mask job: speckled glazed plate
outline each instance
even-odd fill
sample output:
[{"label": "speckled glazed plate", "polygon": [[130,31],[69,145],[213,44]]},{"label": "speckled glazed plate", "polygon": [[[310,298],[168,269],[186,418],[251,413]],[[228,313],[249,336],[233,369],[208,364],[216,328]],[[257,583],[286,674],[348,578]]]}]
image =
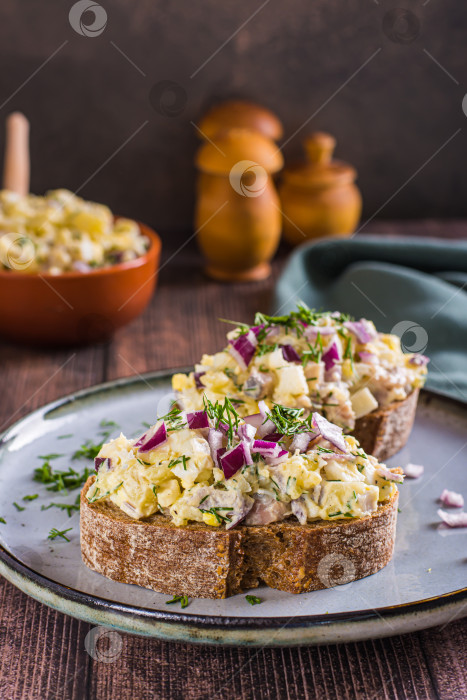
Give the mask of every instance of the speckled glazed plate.
[{"label": "speckled glazed plate", "polygon": [[[167,640],[252,646],[335,643],[403,633],[443,624],[467,614],[467,529],[450,530],[439,524],[437,499],[444,487],[467,494],[467,408],[462,404],[424,392],[421,397],[416,422],[410,441],[401,453],[389,461],[393,465],[414,462],[426,465],[423,478],[402,485],[395,557],[381,572],[359,581],[308,594],[292,595],[264,587],[250,592],[262,598],[262,603],[252,607],[241,594],[225,600],[193,599],[184,611],[165,604],[170,597],[134,586],[115,583],[88,569],[81,561],[79,539],[79,513],[70,515],[56,507],[42,508],[52,503],[74,503],[77,491],[64,495],[47,491],[46,485],[33,481],[33,469],[43,463],[39,455],[60,454],[52,461],[56,469],[83,468],[87,462],[71,461],[71,456],[88,438],[97,443],[103,430],[102,422],[114,421],[129,437],[142,432],[144,422],[151,422],[169,406],[171,373],[165,372],[117,381],[91,388],[50,404],[20,420],[3,434],[0,443],[0,515],[6,522],[0,524],[0,573],[30,596],[62,612],[102,626]],[[67,529],[70,542],[46,539],[51,528]],[[37,494],[36,500],[24,501],[24,496]]]}]

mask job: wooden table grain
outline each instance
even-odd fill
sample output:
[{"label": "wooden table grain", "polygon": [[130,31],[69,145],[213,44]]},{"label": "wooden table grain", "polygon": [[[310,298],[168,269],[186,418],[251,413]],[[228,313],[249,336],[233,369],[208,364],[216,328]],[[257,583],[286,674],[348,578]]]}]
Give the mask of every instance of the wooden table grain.
[{"label": "wooden table grain", "polygon": [[[175,644],[121,634],[122,649],[113,663],[95,660],[86,652],[85,639],[93,626],[66,616],[32,600],[0,577],[0,700],[71,698],[197,700],[214,698],[250,700],[304,698],[308,700],[377,699],[467,699],[467,620],[420,632],[381,640],[309,648],[252,650]],[[276,259],[273,278],[259,283],[223,286],[205,278],[201,270],[201,261],[195,249],[188,246],[178,253],[168,250],[164,253],[159,287],[147,312],[105,345],[64,350],[32,350],[0,342],[0,429],[41,404],[92,384],[124,376],[193,363],[205,352],[216,351],[223,342],[225,327],[216,320],[221,317],[250,321],[256,309],[269,310],[273,283],[284,261],[284,250]],[[467,221],[375,222],[370,229],[382,233],[408,233],[467,238]]]}]

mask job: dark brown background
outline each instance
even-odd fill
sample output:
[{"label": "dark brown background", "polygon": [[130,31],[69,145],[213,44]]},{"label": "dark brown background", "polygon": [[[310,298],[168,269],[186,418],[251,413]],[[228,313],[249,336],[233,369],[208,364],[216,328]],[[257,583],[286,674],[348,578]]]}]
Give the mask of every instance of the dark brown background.
[{"label": "dark brown background", "polygon": [[[270,0],[234,37],[227,41],[261,5],[262,0],[243,2],[144,0],[101,0],[109,19],[101,36],[90,38],[77,35],[67,20],[72,0],[2,0],[0,9],[0,101],[0,119],[13,109],[23,109],[32,121],[33,191],[40,193],[60,185],[75,190],[91,179],[80,191],[83,196],[108,203],[117,212],[138,217],[164,231],[167,243],[175,231],[190,229],[194,178],[192,161],[198,138],[191,123],[216,98],[233,95],[252,97],[278,111],[289,136],[317,110],[321,110],[285,148],[286,155],[299,154],[301,137],[310,129],[326,128],[338,136],[338,155],[357,165],[365,201],[365,219],[373,215],[459,128],[463,129],[380,211],[383,217],[467,216],[466,119],[461,107],[465,92],[467,5],[461,0],[404,0],[409,24],[392,19],[397,0]],[[162,80],[177,82],[176,116],[168,116],[173,96],[163,90]],[[64,42],[68,42],[26,85],[18,89]],[[344,87],[341,87],[379,48],[379,53]],[[189,77],[227,40],[226,44],[193,78]],[[149,121],[124,147],[120,148],[144,122]],[[122,148],[93,178],[94,174],[118,149]],[[137,68],[118,51],[123,51]],[[426,51],[443,66],[438,66]]]}]

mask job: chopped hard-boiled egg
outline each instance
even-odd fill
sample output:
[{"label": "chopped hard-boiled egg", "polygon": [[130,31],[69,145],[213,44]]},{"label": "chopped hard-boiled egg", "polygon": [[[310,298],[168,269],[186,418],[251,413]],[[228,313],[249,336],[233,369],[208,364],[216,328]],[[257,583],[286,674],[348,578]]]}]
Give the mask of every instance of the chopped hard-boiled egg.
[{"label": "chopped hard-boiled egg", "polygon": [[[343,435],[341,429],[321,417],[317,423],[314,413],[306,419],[305,411],[271,404],[270,408],[263,406],[264,415],[258,414],[246,423],[229,400],[216,404],[205,398],[206,408],[201,411],[185,413],[175,408],[137,440],[120,436],[103,445],[96,460],[97,478],[86,495],[91,503],[108,500],[132,518],[139,519],[158,515],[169,518],[177,527],[193,521],[216,527],[232,527],[238,523],[263,524],[295,516],[301,520],[328,520],[363,517],[376,511],[379,502],[389,499],[396,490],[392,472],[361,450],[355,438]],[[271,424],[276,432],[272,435]]]},{"label": "chopped hard-boiled egg", "polygon": [[203,394],[215,402],[227,397],[236,403],[240,415],[246,416],[257,411],[260,400],[321,413],[347,431],[353,430],[356,420],[377,409],[407,398],[411,392],[424,384],[428,358],[418,354],[403,354],[400,339],[396,335],[378,333],[372,322],[364,319],[353,321],[347,315],[336,313],[316,313],[300,304],[297,310],[285,316],[273,317],[257,314],[254,326],[242,326],[227,333],[228,345],[224,351],[211,355],[204,355],[201,362],[190,375],[176,374],[173,379],[173,388],[177,392],[180,404],[187,410],[199,410],[203,408],[202,398]]}]

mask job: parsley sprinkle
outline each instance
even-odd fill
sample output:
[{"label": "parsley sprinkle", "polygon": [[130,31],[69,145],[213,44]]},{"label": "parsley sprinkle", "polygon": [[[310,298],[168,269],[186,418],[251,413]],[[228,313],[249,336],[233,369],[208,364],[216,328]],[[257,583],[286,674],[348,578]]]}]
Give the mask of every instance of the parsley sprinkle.
[{"label": "parsley sprinkle", "polygon": [[89,440],[82,444],[78,450],[76,450],[72,456],[73,460],[79,459],[83,459],[94,460],[97,456],[105,441],[109,437],[108,433],[105,438],[99,443],[93,443]]},{"label": "parsley sprinkle", "polygon": [[44,461],[48,461],[59,458],[65,455],[61,454],[55,453],[50,453],[52,454],[43,455],[39,455],[38,458],[44,460]]},{"label": "parsley sprinkle", "polygon": [[32,501],[38,498],[38,494],[34,494],[32,495],[28,495],[24,496],[22,500],[25,501]]},{"label": "parsley sprinkle", "polygon": [[87,466],[81,474],[70,467],[67,471],[54,471],[48,462],[44,462],[42,466],[35,469],[33,479],[38,482],[51,485],[46,488],[50,491],[67,491],[67,489],[73,489],[81,487],[87,480],[91,472]]},{"label": "parsley sprinkle", "polygon": [[250,605],[254,605],[262,603],[261,597],[260,599],[259,597],[252,595],[246,595],[245,597],[247,601]]},{"label": "parsley sprinkle", "polygon": [[113,421],[107,421],[104,419],[100,422],[99,426],[103,428],[107,428],[109,427],[113,428],[117,428],[121,427],[115,422]]},{"label": "parsley sprinkle", "polygon": [[0,523],[5,524],[6,524],[6,520],[2,517],[0,517]]},{"label": "parsley sprinkle", "polygon": [[67,512],[68,517],[72,516],[74,511],[80,511],[80,498],[79,494],[74,504],[69,504],[57,503],[53,502],[48,505],[42,505],[40,510],[44,511],[50,509],[51,507],[55,507]]},{"label": "parsley sprinkle", "polygon": [[66,533],[72,530],[72,528],[70,528],[60,531],[56,528],[52,528],[49,533],[48,538],[48,539],[53,540],[58,537],[62,538],[68,542],[70,542],[70,540],[66,535]]},{"label": "parsley sprinkle", "polygon": [[182,609],[186,608],[189,604],[189,600],[187,595],[174,595],[172,599],[167,601],[166,600],[166,604],[173,604],[179,602],[180,602],[181,606]]},{"label": "parsley sprinkle", "polygon": [[26,508],[19,505],[15,502],[14,501],[12,505],[19,511],[24,511],[25,509]]}]

